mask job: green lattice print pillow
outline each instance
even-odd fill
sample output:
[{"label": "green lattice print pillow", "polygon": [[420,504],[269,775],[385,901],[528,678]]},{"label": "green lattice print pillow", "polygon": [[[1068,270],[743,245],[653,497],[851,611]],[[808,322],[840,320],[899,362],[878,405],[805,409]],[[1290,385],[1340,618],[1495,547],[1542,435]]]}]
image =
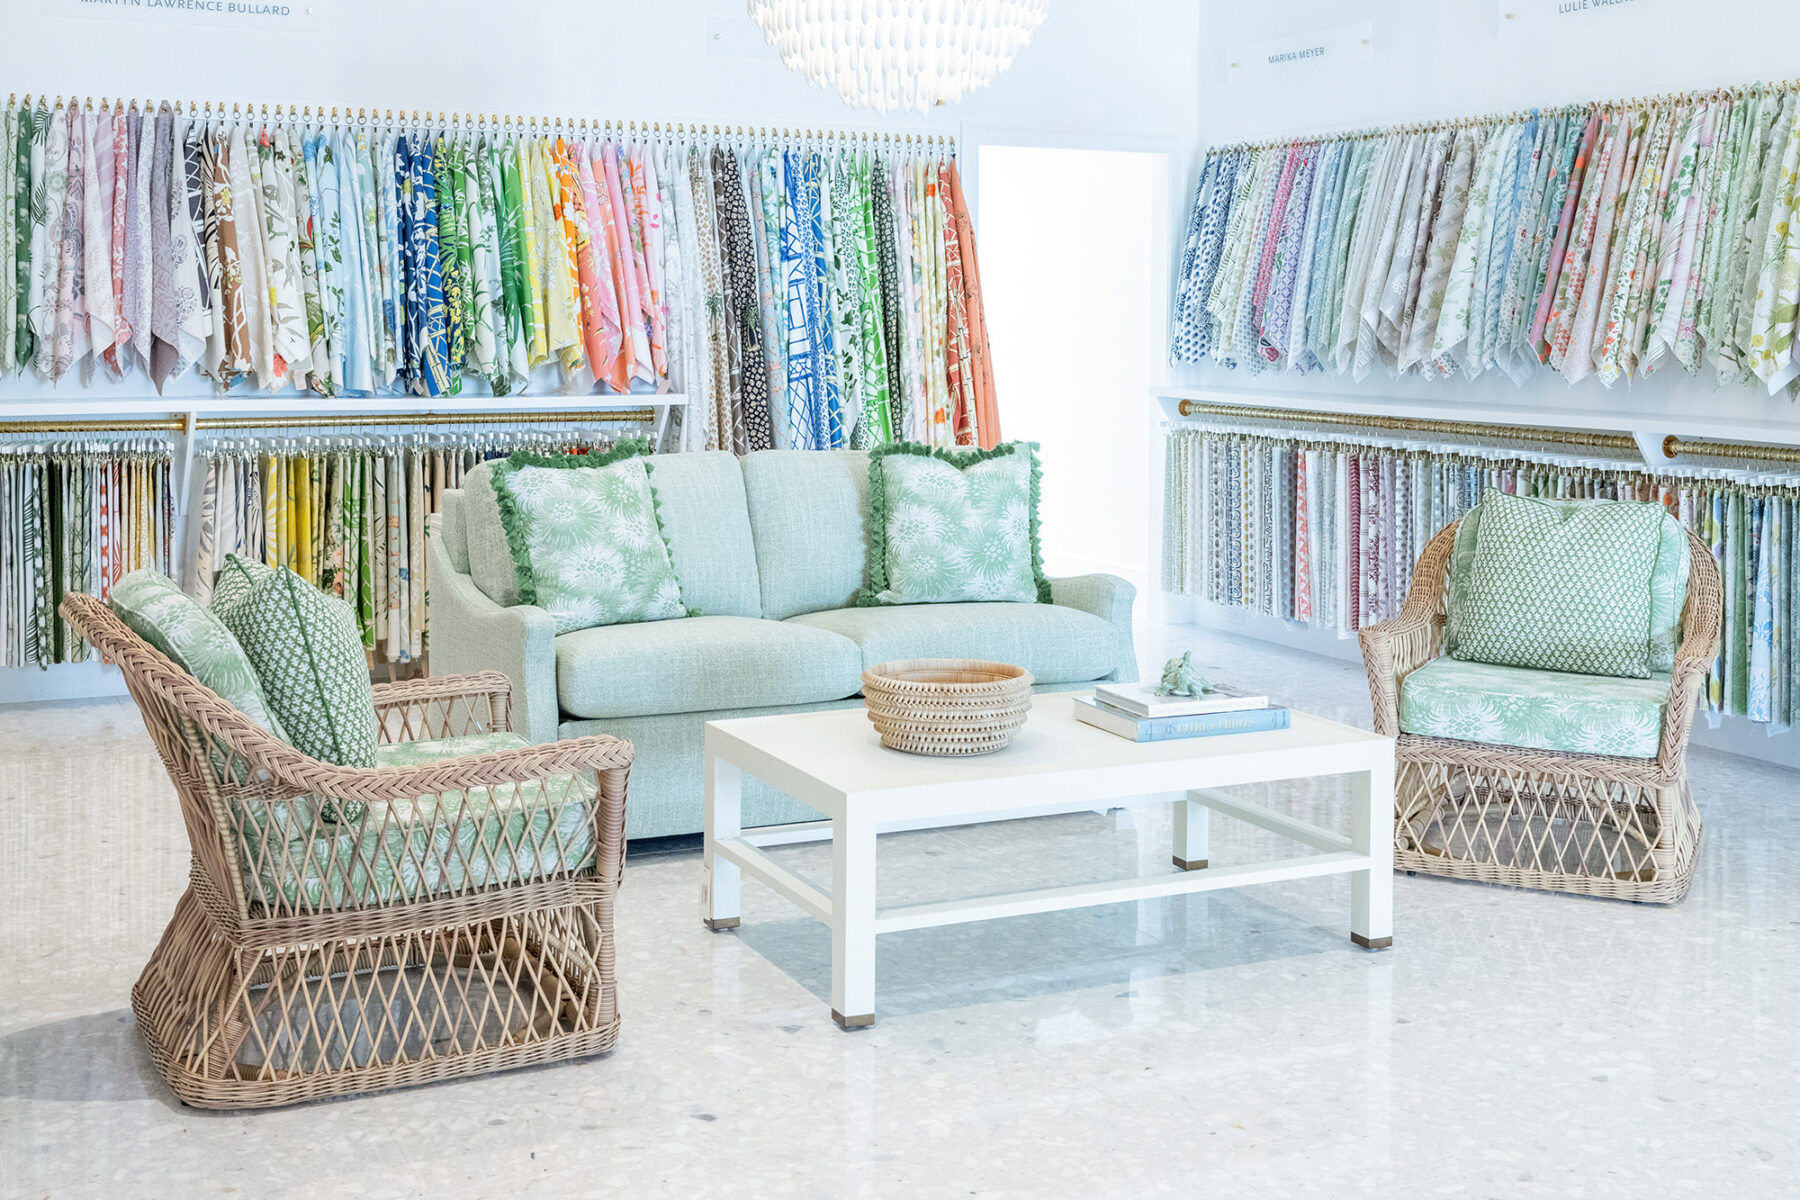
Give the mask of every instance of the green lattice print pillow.
[{"label": "green lattice print pillow", "polygon": [[1645,679],[1650,671],[1654,576],[1662,534],[1663,508],[1655,503],[1597,501],[1574,505],[1513,496],[1490,487],[1484,495],[1477,538],[1460,603],[1458,634],[1452,656],[1461,660],[1572,673]]},{"label": "green lattice print pillow", "polygon": [[596,626],[687,617],[650,483],[647,442],[634,438],[602,454],[544,456],[521,451],[493,470],[491,478],[517,574],[521,604],[541,606],[551,615],[557,635]]},{"label": "green lattice print pillow", "polygon": [[1050,588],[1042,570],[1039,534],[1039,470],[1032,442],[1012,442],[988,450],[948,451],[911,443],[895,443],[871,453],[869,584],[857,599],[864,606],[957,602],[1050,602]]}]

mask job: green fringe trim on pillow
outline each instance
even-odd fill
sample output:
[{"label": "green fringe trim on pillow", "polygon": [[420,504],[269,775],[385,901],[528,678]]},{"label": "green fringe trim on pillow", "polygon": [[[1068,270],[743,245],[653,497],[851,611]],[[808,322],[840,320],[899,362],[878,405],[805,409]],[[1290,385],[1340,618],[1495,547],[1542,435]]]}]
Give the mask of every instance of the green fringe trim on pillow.
[{"label": "green fringe trim on pillow", "polygon": [[1039,603],[1053,603],[1051,585],[1044,572],[1041,553],[1039,513],[1041,488],[1041,470],[1035,442],[1019,441],[1000,443],[990,449],[946,449],[909,441],[897,441],[870,450],[869,570],[867,586],[856,595],[854,605],[862,607],[881,606],[888,603],[877,598],[889,585],[886,561],[886,512],[882,460],[890,454],[904,454],[937,459],[961,469],[1021,451],[1027,455],[1030,466],[1029,505],[1031,565]]},{"label": "green fringe trim on pillow", "polygon": [[650,455],[648,439],[636,438],[622,441],[600,454],[543,455],[521,450],[513,453],[506,461],[495,466],[490,473],[490,483],[494,491],[502,525],[515,566],[521,605],[538,606],[539,598],[525,537],[525,521],[517,506],[517,501],[506,481],[508,474],[526,467],[540,467],[560,469],[597,468],[630,458]]}]

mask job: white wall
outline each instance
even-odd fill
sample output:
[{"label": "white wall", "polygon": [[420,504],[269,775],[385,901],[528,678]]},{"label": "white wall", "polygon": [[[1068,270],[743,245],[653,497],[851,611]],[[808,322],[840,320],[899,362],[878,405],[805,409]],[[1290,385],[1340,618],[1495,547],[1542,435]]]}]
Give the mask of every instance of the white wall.
[{"label": "white wall", "polygon": [[[1575,17],[1554,17],[1555,0],[1268,0],[1255,4],[1203,0],[1203,40],[1197,84],[1199,136],[1205,144],[1426,120],[1594,99],[1644,95],[1791,77],[1800,61],[1800,4],[1792,0],[1638,0]],[[1475,381],[1395,381],[1378,371],[1360,385],[1335,376],[1248,376],[1208,366],[1173,371],[1173,382],[1277,392],[1304,398],[1331,394],[1427,400],[1451,419],[1477,408],[1580,409],[1595,419],[1621,420],[1653,432],[1692,431],[1700,421],[1716,436],[1800,441],[1800,410],[1789,400],[1668,370],[1639,383],[1606,388],[1591,378],[1571,387],[1549,373],[1521,388],[1490,372]],[[1373,23],[1372,56],[1368,61],[1286,67],[1262,78],[1227,83],[1227,51],[1234,45],[1362,22]],[[1515,22],[1502,23],[1500,11],[1517,11]],[[1729,420],[1740,428],[1716,433]]]}]

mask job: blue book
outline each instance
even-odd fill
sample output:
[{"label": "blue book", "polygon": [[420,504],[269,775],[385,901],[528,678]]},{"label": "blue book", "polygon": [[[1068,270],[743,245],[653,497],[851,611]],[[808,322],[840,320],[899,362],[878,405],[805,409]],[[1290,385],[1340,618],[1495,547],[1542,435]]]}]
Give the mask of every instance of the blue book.
[{"label": "blue book", "polygon": [[1275,730],[1289,728],[1291,711],[1283,706],[1217,713],[1156,718],[1141,718],[1106,705],[1088,697],[1075,697],[1073,714],[1077,720],[1133,741],[1146,742]]}]

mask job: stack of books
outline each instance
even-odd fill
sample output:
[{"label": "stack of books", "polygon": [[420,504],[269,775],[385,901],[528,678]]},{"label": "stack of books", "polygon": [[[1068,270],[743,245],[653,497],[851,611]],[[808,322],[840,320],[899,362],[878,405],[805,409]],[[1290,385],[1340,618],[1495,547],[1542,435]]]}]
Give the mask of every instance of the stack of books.
[{"label": "stack of books", "polygon": [[1074,698],[1074,716],[1080,721],[1134,741],[1143,742],[1284,729],[1290,724],[1290,709],[1270,706],[1268,697],[1221,684],[1200,698],[1158,696],[1154,684],[1098,684],[1093,697]]}]

